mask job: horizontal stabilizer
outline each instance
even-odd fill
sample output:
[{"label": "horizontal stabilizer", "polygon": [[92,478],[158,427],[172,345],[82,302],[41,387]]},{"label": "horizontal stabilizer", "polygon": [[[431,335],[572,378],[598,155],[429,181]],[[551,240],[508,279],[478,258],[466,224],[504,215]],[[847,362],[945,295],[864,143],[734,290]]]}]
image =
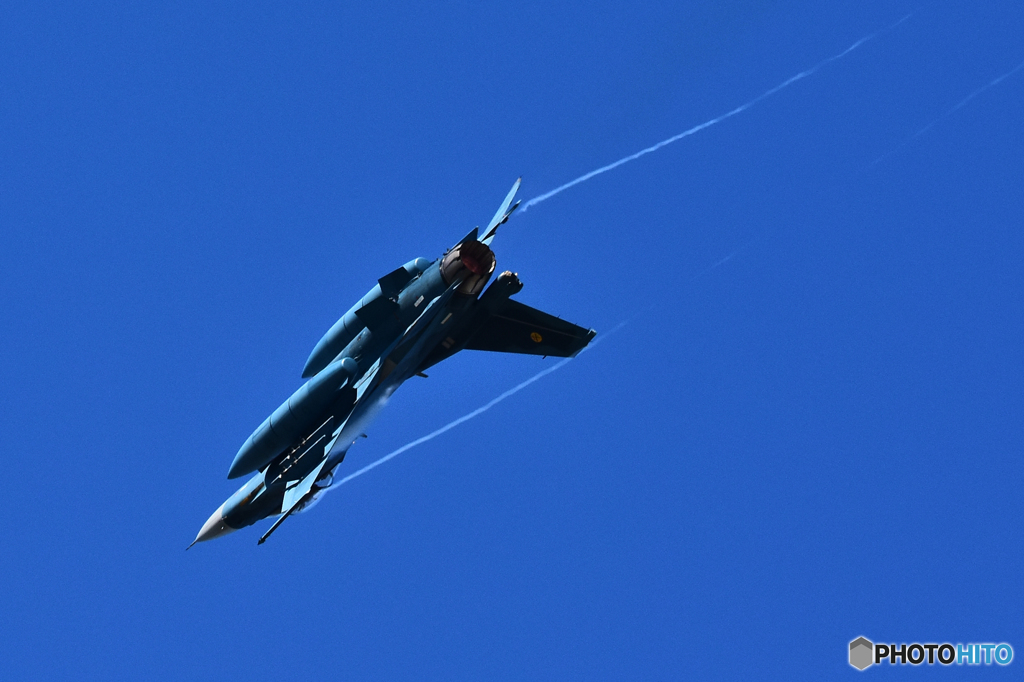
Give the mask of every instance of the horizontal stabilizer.
[{"label": "horizontal stabilizer", "polygon": [[465,345],[465,349],[562,357],[574,356],[585,347],[596,334],[595,330],[589,330],[523,304],[507,298],[496,310],[490,313]]},{"label": "horizontal stabilizer", "polygon": [[456,246],[460,245],[466,242],[472,241],[476,241],[478,236],[479,227],[474,227],[464,238],[460,240]]}]

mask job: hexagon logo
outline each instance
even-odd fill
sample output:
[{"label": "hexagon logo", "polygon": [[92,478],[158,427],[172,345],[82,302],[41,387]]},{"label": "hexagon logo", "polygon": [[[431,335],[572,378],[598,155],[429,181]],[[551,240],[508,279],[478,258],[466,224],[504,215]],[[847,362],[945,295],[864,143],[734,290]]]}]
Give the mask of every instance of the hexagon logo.
[{"label": "hexagon logo", "polygon": [[859,670],[863,670],[873,664],[873,643],[862,636],[849,643],[849,664]]}]

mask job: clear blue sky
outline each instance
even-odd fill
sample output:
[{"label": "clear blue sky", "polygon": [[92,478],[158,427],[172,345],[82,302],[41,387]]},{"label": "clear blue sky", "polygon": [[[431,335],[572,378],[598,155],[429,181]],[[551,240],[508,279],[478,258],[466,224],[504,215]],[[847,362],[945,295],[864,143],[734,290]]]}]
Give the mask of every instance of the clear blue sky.
[{"label": "clear blue sky", "polygon": [[[7,679],[831,679],[858,674],[845,662],[849,640],[1010,642],[1024,656],[1022,531],[1024,334],[1024,69],[956,105],[1024,61],[1024,9],[1020,2],[700,2],[684,3],[255,4],[170,3],[166,6],[18,3],[0,16],[0,381],[6,491],[0,567],[0,677]],[[733,109],[913,11],[912,18],[736,116],[555,196],[509,222],[496,243],[498,268],[517,271],[525,284],[519,300],[604,332],[628,322],[594,349],[477,418],[343,486],[257,548],[260,526],[184,551],[208,515],[238,486],[224,475],[242,440],[297,386],[305,358],[323,332],[381,276],[414,256],[433,258],[490,215],[519,174],[525,200]],[[348,472],[474,409],[555,361],[466,352],[405,386],[342,467]]]}]

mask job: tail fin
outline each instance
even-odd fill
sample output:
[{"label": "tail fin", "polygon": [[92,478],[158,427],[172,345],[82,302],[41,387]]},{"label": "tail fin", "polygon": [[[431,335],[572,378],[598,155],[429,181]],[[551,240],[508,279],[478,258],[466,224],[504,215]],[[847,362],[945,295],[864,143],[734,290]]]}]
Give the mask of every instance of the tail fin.
[{"label": "tail fin", "polygon": [[490,245],[500,225],[504,224],[520,204],[518,201],[514,204],[511,204],[521,184],[522,179],[520,176],[517,180],[494,216],[491,221],[480,240],[483,244]]}]

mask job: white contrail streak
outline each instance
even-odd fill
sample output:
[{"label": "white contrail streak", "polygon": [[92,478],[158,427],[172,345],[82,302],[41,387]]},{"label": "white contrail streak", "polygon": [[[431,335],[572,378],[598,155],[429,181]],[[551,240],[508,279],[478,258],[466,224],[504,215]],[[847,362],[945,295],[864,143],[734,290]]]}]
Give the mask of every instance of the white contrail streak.
[{"label": "white contrail streak", "polygon": [[876,165],[923,135],[940,122],[963,107],[980,94],[997,85],[1018,71],[1024,68],[1024,61],[1012,69],[979,88],[973,92],[901,143],[895,148],[879,157],[872,162],[871,166]]},{"label": "white contrail streak", "polygon": [[973,99],[985,91],[995,86],[1018,71],[1024,68],[1024,62],[1023,62],[1003,75],[999,76],[970,94],[939,117],[917,132],[911,139],[915,139],[924,134],[941,120],[960,109]]},{"label": "white contrail streak", "polygon": [[704,276],[728,262],[737,255],[759,239],[758,237],[747,242],[728,255],[706,268],[690,278],[691,283]]},{"label": "white contrail streak", "polygon": [[519,212],[523,213],[532,206],[540,203],[570,188],[631,161],[636,160],[665,146],[689,136],[745,111],[765,99],[794,83],[811,75],[829,63],[840,59],[880,34],[892,30],[910,18],[913,14],[909,14],[893,24],[861,38],[843,51],[822,61],[808,69],[799,73],[744,104],[728,112],[614,162],[587,173],[550,191],[526,201]]},{"label": "white contrail streak", "polygon": [[[558,370],[570,362],[574,358],[565,358],[548,367],[496,397],[484,405],[428,434],[406,444],[386,455],[346,476],[324,491],[332,490],[364,474],[386,462],[411,449],[427,442],[472,419],[489,410],[496,405],[546,376]],[[577,356],[595,347],[599,342],[613,334],[625,326],[626,322],[622,322],[608,332],[604,334],[582,350]]]},{"label": "white contrail streak", "polygon": [[487,411],[499,403],[547,375],[559,369],[569,362],[573,358],[565,358],[501,394],[484,405],[422,437],[416,439],[404,445],[388,454],[348,475],[332,486],[336,487],[362,475],[405,452],[431,440]]}]

